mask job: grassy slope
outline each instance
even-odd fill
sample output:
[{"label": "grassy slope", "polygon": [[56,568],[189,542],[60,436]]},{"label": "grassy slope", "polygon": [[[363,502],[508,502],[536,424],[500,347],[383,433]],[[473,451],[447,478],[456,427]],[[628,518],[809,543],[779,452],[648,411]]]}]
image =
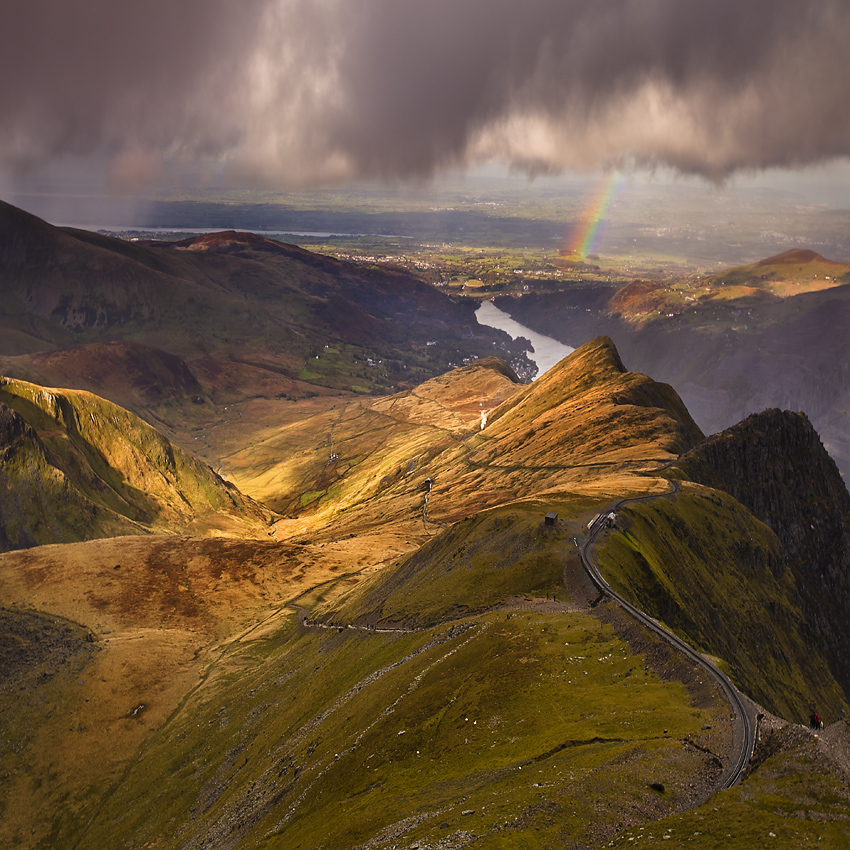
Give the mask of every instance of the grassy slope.
[{"label": "grassy slope", "polygon": [[22,423],[22,430],[5,443],[0,451],[0,486],[3,496],[0,506],[0,549],[5,550],[37,545],[48,542],[81,540],[90,536],[107,537],[125,534],[142,534],[147,531],[142,525],[93,500],[84,492],[73,484],[64,471],[56,466],[48,449],[33,430]]},{"label": "grassy slope", "polygon": [[[291,525],[301,533],[322,528],[332,521],[355,524],[402,522],[410,523],[422,514],[427,477],[434,483],[428,504],[428,521],[445,525],[487,508],[542,492],[563,492],[601,499],[619,493],[662,489],[658,482],[635,475],[672,459],[702,436],[673,390],[644,376],[625,371],[610,340],[602,338],[586,344],[530,387],[521,387],[487,364],[452,373],[452,380],[436,379],[412,391],[372,403],[352,402],[302,422],[293,420],[224,460],[228,473],[241,489],[294,518]],[[489,402],[476,388],[484,378],[492,384]],[[487,425],[480,429],[481,410],[488,411]],[[466,398],[459,387],[468,386]]]},{"label": "grassy slope", "polygon": [[[410,635],[288,627],[270,639],[240,648],[231,660],[232,673],[202,687],[155,738],[87,830],[79,847],[200,846],[206,838],[220,846],[235,840],[243,847],[354,847],[370,839],[376,847],[436,840],[461,833],[487,834],[492,846],[550,847],[557,840],[585,840],[596,832],[595,800],[617,788],[611,803],[612,822],[629,818],[630,809],[670,810],[687,794],[688,772],[706,756],[679,743],[684,736],[707,735],[702,726],[723,723],[717,703],[695,708],[681,685],[661,682],[611,631],[585,615],[530,615],[481,617],[467,630],[442,626]],[[647,784],[660,775],[670,784],[662,796]]]},{"label": "grassy slope", "polygon": [[311,528],[330,521],[357,503],[370,502],[372,513],[397,510],[400,489],[421,504],[420,490],[428,462],[445,452],[457,451],[461,438],[479,429],[481,409],[488,409],[520,389],[514,377],[506,374],[504,362],[490,357],[426,382],[414,389],[385,398],[351,401],[344,399],[303,419],[294,417],[280,426],[278,416],[268,416],[270,425],[256,440],[223,458],[229,475],[242,489],[280,511],[295,516],[307,514]]},{"label": "grassy slope", "polygon": [[[19,674],[0,676],[0,711],[7,734],[0,738],[0,775],[4,782],[0,800],[0,847],[37,846],[56,817],[73,818],[117,783],[150,735],[164,724],[190,692],[206,678],[228,670],[227,658],[219,665],[222,648],[241,635],[275,631],[285,602],[337,576],[334,562],[317,562],[310,547],[286,546],[267,541],[153,535],[116,538],[9,552],[0,557],[0,596],[6,609],[0,617],[0,662],[7,638]],[[35,646],[46,658],[30,665],[26,624],[36,610],[58,612],[75,626],[76,644],[90,657],[84,668],[66,662],[67,652],[56,654],[53,641],[35,633]],[[95,641],[90,644],[85,637],[90,631]]]},{"label": "grassy slope", "polygon": [[[743,850],[757,847],[794,848],[813,846],[840,849],[850,844],[850,811],[846,783],[832,760],[824,755],[824,749],[819,739],[798,728],[789,727],[767,736],[758,766],[740,786],[720,794],[699,808],[640,828],[624,830],[612,843],[613,847],[633,847],[638,839],[641,847],[671,849],[698,846],[707,850]],[[819,738],[841,739],[846,749],[849,729],[842,720]]]},{"label": "grassy slope", "polygon": [[[368,622],[376,593],[357,589],[331,615],[338,627],[302,626],[295,620],[264,639],[233,647],[219,675],[210,677],[155,736],[87,829],[79,847],[192,847],[205,845],[274,848],[432,846],[442,839],[452,846],[547,848],[562,843],[596,846],[630,824],[666,818],[646,831],[684,841],[683,828],[745,843],[782,825],[780,847],[794,847],[800,835],[842,836],[848,801],[834,777],[806,752],[807,736],[769,758],[742,787],[722,795],[694,814],[674,814],[692,796],[694,779],[712,775],[728,721],[727,708],[707,686],[700,694],[660,680],[649,661],[599,621],[579,611],[506,610],[440,624],[460,592],[454,574],[464,571],[466,599],[482,606],[518,592],[549,588],[556,564],[576,569],[563,550],[567,530],[545,539],[516,571],[485,556],[522,550],[528,543],[528,521],[497,510],[478,520],[479,537],[452,528],[398,570],[379,574],[387,604],[421,613],[416,632],[346,628],[347,622]],[[787,806],[821,822],[794,827]],[[73,825],[56,823],[55,841]],[[729,519],[715,502],[715,522]],[[413,562],[415,575],[399,576]]]},{"label": "grassy slope", "polygon": [[[62,548],[50,570],[35,550],[0,561],[3,598],[32,599],[87,623],[96,610],[121,621],[121,640],[105,645],[95,681],[125,682],[124,665],[157,658],[157,652],[133,656],[134,625],[141,611],[152,618],[144,637],[165,648],[172,639],[155,629],[159,617],[182,635],[182,678],[153,708],[148,727],[127,719],[133,692],[122,692],[127,706],[108,722],[122,729],[122,755],[106,773],[45,764],[15,785],[14,812],[26,798],[40,815],[35,838],[24,839],[32,824],[16,815],[2,827],[10,842],[55,847],[198,847],[208,840],[217,846],[332,847],[452,844],[499,848],[601,843],[622,827],[671,814],[700,793],[691,786],[718,773],[716,758],[727,739],[728,711],[711,688],[661,681],[651,645],[624,641],[598,620],[564,602],[565,587],[548,611],[529,609],[523,598],[555,591],[562,570],[581,576],[570,538],[611,495],[664,489],[658,481],[640,476],[681,451],[699,435],[672,390],[625,371],[608,342],[587,345],[543,381],[517,393],[492,376],[494,393],[510,396],[480,431],[480,399],[466,407],[458,378],[366,408],[355,405],[328,412],[308,429],[290,425],[292,447],[305,446],[298,487],[310,486],[309,475],[327,469],[330,442],[353,471],[317,497],[318,509],[292,520],[314,529],[314,544],[269,549],[240,592],[212,557],[201,584],[193,545],[149,559],[147,574],[134,579],[111,563],[143,563],[141,554],[101,561],[97,574],[74,586],[75,571],[59,575]],[[770,537],[720,498],[691,495],[635,511],[632,536],[612,569],[648,588],[649,601],[670,598],[679,606],[706,605],[707,624],[689,611],[707,636],[741,610],[716,604],[734,577],[714,567],[734,552],[753,579],[754,594],[741,603],[747,611],[765,598],[776,603],[781,629],[793,624],[795,611],[770,573]],[[421,522],[424,477],[435,478],[428,506],[434,517],[468,516],[487,503],[501,506],[447,530],[416,554],[337,598],[355,563],[340,548],[350,532],[393,527],[410,548],[439,529]],[[56,753],[74,752],[65,706],[79,714],[69,679],[44,696],[59,707],[50,730]],[[404,622],[422,629],[412,633],[304,626],[282,606],[298,601],[314,620],[364,624]],[[774,673],[801,691],[788,668],[740,664],[739,681],[772,692]],[[759,824],[785,804],[766,785],[740,797]],[[818,766],[792,757],[793,782],[818,782]],[[667,558],[682,557],[681,591],[671,589]],[[551,535],[540,526],[542,514],[555,508],[563,524]],[[239,616],[222,620],[224,591],[242,605]],[[169,679],[165,669],[144,673],[153,692]],[[798,648],[790,633],[780,645],[795,666]],[[170,588],[140,608],[167,571]],[[778,624],[762,605],[767,643]],[[93,609],[84,588],[108,588]],[[518,610],[486,611],[518,596]],[[707,535],[683,533],[682,526],[704,527]],[[44,703],[26,716],[35,728]],[[385,555],[377,549],[365,557],[372,566]],[[523,493],[528,502],[504,507]],[[39,787],[52,770],[56,781]]]},{"label": "grassy slope", "polygon": [[[518,610],[483,615],[411,633],[301,626],[294,616],[251,639],[233,642],[166,723],[154,731],[113,790],[100,782],[76,792],[73,805],[60,805],[42,847],[195,847],[211,839],[216,846],[265,847],[353,847],[370,840],[378,848],[477,837],[477,847],[545,847],[577,841],[594,847],[623,827],[670,815],[691,798],[695,778],[710,775],[726,734],[727,710],[709,687],[699,695],[659,679],[652,664],[600,622],[581,612]],[[559,534],[533,558],[539,570],[513,571],[509,587],[483,551],[506,552],[527,544],[527,521],[510,524],[506,510],[478,520],[482,533],[469,552],[465,537],[448,532],[419,556],[420,563],[433,558],[432,583],[413,584],[416,607],[426,611],[447,580],[440,566],[467,556],[455,569],[468,571],[467,592],[493,600],[548,587],[568,533]],[[702,809],[702,828],[749,837],[773,818],[786,799],[772,790],[770,772],[761,772],[743,789],[713,801],[725,815]],[[829,810],[818,834],[838,834],[845,799],[820,766],[792,755],[782,775],[786,796],[803,782],[811,795],[808,811]],[[369,607],[356,589],[351,601],[336,608],[335,622],[367,618]],[[449,576],[446,598],[457,599]],[[689,815],[668,821],[679,829]],[[432,607],[432,623],[443,615]]]},{"label": "grassy slope", "polygon": [[719,658],[742,689],[771,712],[805,724],[814,704],[826,718],[837,719],[848,711],[847,699],[827,668],[802,638],[803,624],[799,596],[791,570],[783,565],[778,541],[772,531],[727,494],[690,484],[685,492],[674,498],[629,506],[618,514],[617,526],[599,550],[599,562],[613,587],[641,608],[668,625],[700,649]]},{"label": "grassy slope", "polygon": [[401,624],[410,627],[426,627],[445,619],[483,611],[519,594],[564,594],[562,583],[563,564],[568,556],[575,556],[571,533],[565,528],[546,528],[543,523],[543,512],[539,505],[514,505],[483,512],[456,524],[430,541],[407,560],[376,575],[339,608],[328,614],[319,609],[318,616],[379,626]]},{"label": "grassy slope", "polygon": [[1,379],[0,399],[26,420],[30,428],[18,444],[14,462],[3,463],[8,488],[26,501],[15,514],[19,544],[73,541],[118,533],[138,533],[150,529],[172,531],[193,529],[197,532],[216,530],[257,534],[267,522],[269,514],[215,475],[210,468],[174,446],[157,431],[127,411],[87,392],[50,390],[19,380]]}]

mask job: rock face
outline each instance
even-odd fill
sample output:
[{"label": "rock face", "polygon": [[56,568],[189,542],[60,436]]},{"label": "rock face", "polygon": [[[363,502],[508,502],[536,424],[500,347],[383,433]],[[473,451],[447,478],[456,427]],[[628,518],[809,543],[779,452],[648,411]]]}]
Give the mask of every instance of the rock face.
[{"label": "rock face", "polygon": [[11,444],[14,440],[21,436],[28,427],[25,420],[13,409],[0,401],[0,458],[5,448]]},{"label": "rock face", "polygon": [[772,529],[782,543],[788,563],[794,574],[809,630],[806,637],[815,651],[825,657],[835,677],[850,695],[850,659],[844,649],[847,619],[850,614],[850,497],[835,463],[824,448],[818,435],[804,414],[772,409],[751,416],[735,426],[709,438],[682,457],[678,465],[691,480],[729,493]]}]

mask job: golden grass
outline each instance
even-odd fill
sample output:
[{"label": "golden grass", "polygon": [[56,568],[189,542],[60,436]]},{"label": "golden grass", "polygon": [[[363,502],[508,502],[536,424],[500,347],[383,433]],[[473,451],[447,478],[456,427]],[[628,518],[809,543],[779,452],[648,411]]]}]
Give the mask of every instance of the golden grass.
[{"label": "golden grass", "polygon": [[[251,399],[227,411],[227,420],[198,434],[209,459],[249,494],[286,513],[271,530],[262,527],[254,540],[166,535],[112,539],[8,553],[0,557],[0,599],[6,607],[50,612],[91,628],[99,650],[78,678],[56,678],[20,714],[30,732],[22,752],[1,764],[19,771],[9,783],[0,841],[50,842],[51,823],[76,836],[99,799],[108,806],[90,840],[134,827],[141,839],[165,846],[172,824],[160,823],[156,794],[186,823],[198,783],[215,786],[217,772],[231,770],[230,752],[247,742],[238,722],[252,735],[250,771],[259,783],[271,747],[284,748],[307,720],[327,709],[360,678],[426,640],[426,634],[385,638],[349,630],[302,630],[300,614],[359,617],[373,610],[388,619],[437,621],[485,609],[474,652],[446,654],[448,678],[423,679],[430,703],[404,699],[381,727],[372,722],[421,680],[393,674],[399,693],[375,688],[351,700],[352,710],[315,740],[293,744],[307,770],[297,793],[314,777],[330,803],[308,796],[296,819],[317,836],[342,805],[352,814],[333,822],[340,841],[368,835],[409,812],[412,800],[446,807],[445,819],[458,827],[506,816],[527,818],[516,832],[492,833],[492,846],[513,846],[533,833],[544,847],[568,833],[583,841],[595,815],[584,797],[614,793],[648,811],[659,801],[646,782],[664,765],[678,790],[662,801],[666,812],[704,754],[661,735],[642,713],[621,708],[624,693],[650,695],[666,713],[663,727],[720,736],[722,707],[715,701],[690,707],[680,686],[651,681],[639,660],[617,645],[617,680],[574,689],[559,664],[579,625],[594,669],[604,669],[592,652],[613,638],[567,607],[534,614],[524,600],[560,590],[564,564],[579,571],[572,539],[595,513],[622,496],[668,492],[669,484],[653,474],[700,436],[673,390],[624,369],[609,340],[590,342],[529,388],[518,386],[497,363],[478,363],[389,398]],[[497,705],[505,672],[490,658],[496,678],[478,683],[473,673],[490,651],[510,654],[515,722],[534,714],[534,739],[549,779],[578,767],[586,782],[576,794],[566,778],[553,798],[564,828],[555,829],[536,807],[542,793],[525,781],[519,765],[522,735],[497,754],[478,747],[479,774],[470,775],[467,742],[460,736],[444,749],[453,769],[451,788],[430,761],[424,799],[420,759],[407,728],[425,737],[441,726],[452,694]],[[634,743],[594,743],[546,756],[561,740],[546,723],[551,715],[565,734],[634,736]],[[208,817],[241,811],[240,795],[249,787],[239,778]],[[565,524],[551,547],[541,532],[542,515],[555,509]],[[355,760],[337,763],[334,756],[365,730],[370,736]],[[423,823],[410,834],[437,842],[440,823]],[[416,581],[394,589],[386,582],[416,567]],[[611,701],[604,715],[585,708],[589,695]],[[545,655],[552,669],[538,682],[534,653]],[[217,724],[224,704],[235,725],[229,732]],[[523,612],[523,622],[506,621],[505,603]],[[273,703],[276,708],[259,727],[251,717]],[[490,811],[493,794],[505,795],[506,811]],[[298,683],[271,687],[282,669]],[[605,771],[607,791],[594,783],[597,770]],[[282,811],[264,821],[274,832]],[[288,846],[283,831],[270,846]],[[529,698],[547,688],[544,703]],[[632,688],[639,667],[641,689]]]}]

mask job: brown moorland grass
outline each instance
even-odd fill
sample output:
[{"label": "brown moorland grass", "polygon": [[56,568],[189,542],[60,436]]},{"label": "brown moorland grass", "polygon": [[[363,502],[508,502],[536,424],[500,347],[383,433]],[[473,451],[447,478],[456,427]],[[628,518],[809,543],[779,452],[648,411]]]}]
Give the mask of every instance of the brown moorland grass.
[{"label": "brown moorland grass", "polygon": [[114,784],[152,731],[160,727],[199,683],[229,668],[221,653],[234,641],[254,641],[290,612],[289,603],[314,587],[339,582],[351,565],[348,553],[271,542],[216,538],[196,539],[173,536],[119,538],[37,548],[0,555],[0,598],[11,616],[24,616],[27,611],[46,611],[83,626],[83,634],[90,634],[94,654],[77,673],[58,666],[44,679],[35,678],[23,696],[0,693],[0,711],[11,723],[6,729],[16,748],[0,747],[0,763],[5,779],[2,844],[25,826],[35,828],[36,841],[59,810],[66,816],[83,808]]},{"label": "brown moorland grass", "polygon": [[[672,390],[624,370],[609,341],[597,339],[529,389],[516,386],[500,368],[480,366],[393,397],[251,401],[239,405],[240,414],[203,434],[211,455],[226,447],[225,471],[291,512],[260,540],[151,536],[47,547],[0,556],[0,601],[18,618],[44,610],[78,624],[77,646],[93,647],[63,669],[31,668],[32,700],[0,698],[0,712],[15,711],[17,751],[2,750],[0,770],[11,776],[0,842],[58,847],[319,846],[461,845],[476,835],[480,847],[596,846],[626,828],[686,809],[708,793],[727,739],[728,709],[709,684],[646,636],[588,589],[572,541],[615,497],[669,492],[668,482],[651,475],[700,436]],[[749,805],[761,824],[786,803],[766,783],[732,813],[743,825]],[[820,769],[799,757],[789,768],[794,789]],[[541,518],[552,509],[560,515],[552,541]],[[375,632],[375,627],[415,626],[417,631]],[[840,817],[839,804],[817,813]],[[739,523],[723,524],[735,540]]]},{"label": "brown moorland grass", "polygon": [[[278,529],[288,534],[318,533],[332,521],[340,533],[396,522],[421,535],[482,509],[529,496],[537,491],[579,493],[600,498],[665,486],[640,475],[670,461],[701,435],[673,390],[624,369],[610,341],[602,339],[582,347],[530,387],[520,387],[487,361],[426,383],[415,390],[370,402],[362,400],[336,404],[301,420],[290,413],[281,428],[264,427],[261,439],[224,459],[225,468],[241,489],[290,517]],[[484,429],[480,428],[483,410],[489,411]],[[244,427],[244,419],[229,432]],[[272,407],[263,414],[270,420]]]}]

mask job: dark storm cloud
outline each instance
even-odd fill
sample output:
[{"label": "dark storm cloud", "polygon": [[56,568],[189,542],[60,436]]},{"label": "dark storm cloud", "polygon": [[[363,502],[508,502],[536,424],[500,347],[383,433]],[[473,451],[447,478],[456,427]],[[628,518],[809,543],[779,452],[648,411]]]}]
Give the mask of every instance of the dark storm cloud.
[{"label": "dark storm cloud", "polygon": [[132,182],[155,170],[159,159],[221,158],[242,174],[267,182],[364,176],[415,177],[495,156],[533,172],[617,164],[664,165],[718,179],[740,169],[804,165],[850,154],[850,5],[844,0],[509,0],[192,0],[134,3],[100,0],[65,3],[7,0],[0,46],[0,156],[7,167],[67,152],[111,154],[117,173]]},{"label": "dark storm cloud", "polygon": [[0,31],[0,152],[3,163],[21,166],[60,154],[107,153],[121,158],[128,167],[135,156],[139,167],[156,156],[187,153],[191,156],[217,154],[239,142],[240,135],[231,118],[239,108],[240,75],[257,39],[261,6],[236,16],[237,4],[220,0],[146,0],[132,3],[115,0],[5,0]]}]

